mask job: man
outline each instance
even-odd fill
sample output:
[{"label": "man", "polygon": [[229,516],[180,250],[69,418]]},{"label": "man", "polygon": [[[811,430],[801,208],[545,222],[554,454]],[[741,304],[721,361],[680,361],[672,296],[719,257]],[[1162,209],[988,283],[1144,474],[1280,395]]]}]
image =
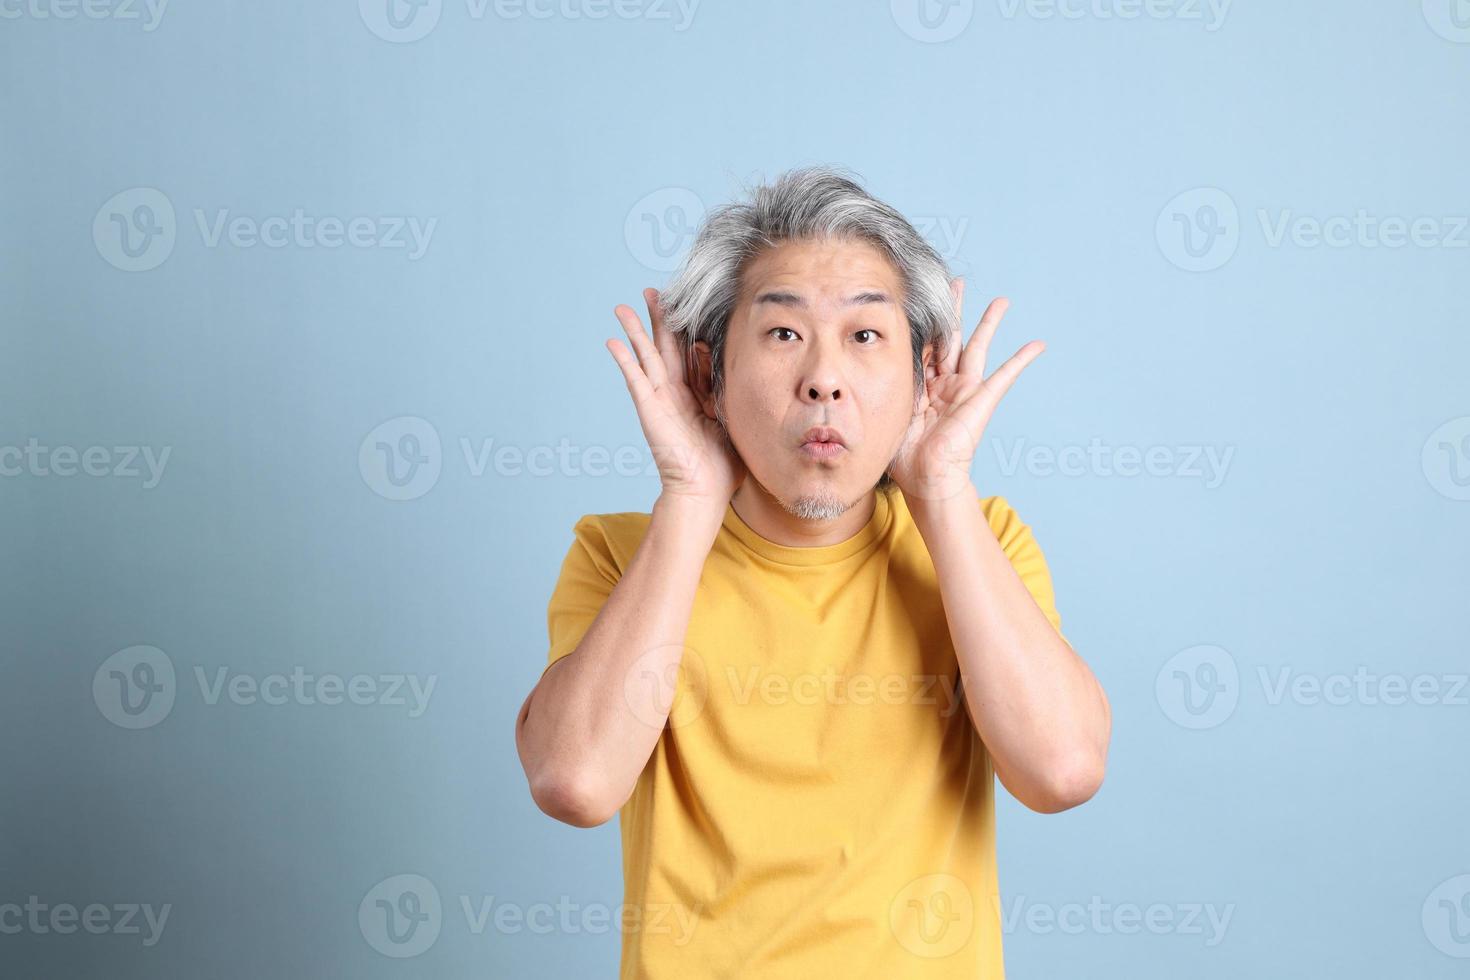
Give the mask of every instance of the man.
[{"label": "man", "polygon": [[972,458],[997,402],[1045,345],[1034,341],[985,378],[986,350],[1008,304],[992,301],[967,345],[959,334],[963,285],[901,215],[836,169],[807,167],[710,214],[667,291],[645,290],[653,340],[627,305],[615,309],[632,347],[609,340],[662,477],[653,511],[581,517],[549,606],[549,664],[518,715],[517,745],[535,803],[553,818],[588,828],[620,814],[626,884],[622,978],[1003,977],[1000,910],[994,851],[994,778],[1031,810],[1054,813],[1089,800],[1102,782],[1111,725],[1104,691],[1061,633],[1047,565],[1029,528],[1000,496],[981,497],[969,478]]}]

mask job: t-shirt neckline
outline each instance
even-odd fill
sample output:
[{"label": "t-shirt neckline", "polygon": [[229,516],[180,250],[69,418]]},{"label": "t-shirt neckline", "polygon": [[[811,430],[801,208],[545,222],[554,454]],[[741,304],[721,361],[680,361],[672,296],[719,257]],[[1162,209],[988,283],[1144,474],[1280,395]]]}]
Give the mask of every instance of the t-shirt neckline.
[{"label": "t-shirt neckline", "polygon": [[780,545],[765,538],[747,525],[734,509],[733,502],[728,503],[722,525],[728,531],[749,550],[771,561],[790,565],[813,566],[833,563],[870,549],[887,534],[893,519],[894,504],[887,493],[875,490],[875,507],[869,521],[852,536],[843,541],[829,545],[810,547]]}]

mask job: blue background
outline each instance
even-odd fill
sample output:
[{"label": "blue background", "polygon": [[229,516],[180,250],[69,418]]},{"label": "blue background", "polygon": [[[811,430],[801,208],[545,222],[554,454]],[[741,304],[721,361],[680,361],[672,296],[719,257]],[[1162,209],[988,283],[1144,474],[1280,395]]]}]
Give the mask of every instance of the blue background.
[{"label": "blue background", "polygon": [[[703,1],[687,22],[673,4],[634,3],[600,19],[444,0],[398,31],[374,2],[171,4],[159,19],[39,17],[67,7],[7,0],[0,23],[0,464],[0,659],[0,903],[172,905],[159,943],[131,934],[0,933],[0,963],[17,976],[447,978],[614,975],[620,936],[583,928],[471,927],[460,902],[613,908],[622,899],[617,823],[580,831],[545,818],[531,802],[513,745],[514,715],[545,663],[545,604],[578,515],[650,508],[657,477],[493,462],[500,446],[647,451],[606,338],[622,335],[611,308],[663,283],[699,212],[799,163],[841,163],[928,231],[968,281],[967,334],[990,295],[1012,298],[995,357],[1040,337],[1049,347],[1002,403],[976,461],[975,483],[1015,505],[1049,557],[1065,631],[1110,692],[1116,724],[1105,788],[1081,809],[1042,817],[1001,794],[998,847],[1012,977],[1463,976],[1470,950],[1470,793],[1464,677],[1470,414],[1466,212],[1470,11],[1446,3],[1234,3],[1223,14],[1175,0],[1126,19],[1128,0],[1092,0],[1064,15],[1004,0],[949,6]],[[434,679],[428,706],[209,698],[221,667],[229,677],[303,674]],[[404,873],[426,878],[442,900],[438,939],[411,959],[380,954],[357,912],[379,884]],[[1271,696],[1282,671],[1323,681],[1357,671],[1432,678],[1443,696],[1429,704]],[[1429,224],[1420,243],[1391,247],[1371,233],[1336,247],[1272,228],[1359,213]],[[1154,474],[1003,463],[1016,447],[1073,452],[1090,444],[1158,451]],[[174,672],[171,709],[135,729],[106,694],[139,659]],[[247,228],[300,210],[313,221],[367,218],[360,244],[251,243]],[[1164,905],[1178,927],[1124,933],[1105,915],[1077,930],[1027,924],[1025,910]],[[30,440],[94,455],[96,475],[16,461]],[[422,254],[391,245],[394,218],[436,221]],[[170,453],[158,481],[128,475],[126,446]],[[1191,905],[1230,911],[1223,937],[1177,925]],[[250,219],[234,243],[200,232],[222,213]],[[1219,480],[1193,474],[1188,455],[1231,452]],[[117,225],[130,229],[148,268],[130,272]]]}]

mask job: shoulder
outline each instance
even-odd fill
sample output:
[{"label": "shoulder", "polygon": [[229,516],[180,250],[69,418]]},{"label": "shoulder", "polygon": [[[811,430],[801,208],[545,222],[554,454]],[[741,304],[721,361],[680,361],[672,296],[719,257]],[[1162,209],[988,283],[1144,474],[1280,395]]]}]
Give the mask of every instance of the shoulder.
[{"label": "shoulder", "polygon": [[1030,527],[1003,496],[980,497],[980,504],[996,537],[1009,561],[1048,620],[1070,647],[1070,641],[1061,631],[1061,619],[1057,610],[1054,589],[1047,561]]},{"label": "shoulder", "polygon": [[1004,496],[996,495],[979,498],[980,506],[992,530],[1005,553],[1013,559],[1028,557],[1040,558],[1040,549],[1036,542],[1031,526],[1023,520],[1017,511]]},{"label": "shoulder", "polygon": [[1016,510],[1003,495],[981,496],[979,502],[983,513],[998,536],[1003,532],[1014,534],[1021,528],[1029,528],[1021,519]]},{"label": "shoulder", "polygon": [[573,524],[574,546],[579,542],[608,573],[619,574],[626,567],[641,542],[651,520],[651,514],[639,512],[585,513]]},{"label": "shoulder", "polygon": [[645,532],[651,519],[651,514],[639,512],[603,513],[585,514],[578,518],[573,527],[574,533],[581,535],[595,535],[610,539],[617,539],[633,534],[640,536]]}]

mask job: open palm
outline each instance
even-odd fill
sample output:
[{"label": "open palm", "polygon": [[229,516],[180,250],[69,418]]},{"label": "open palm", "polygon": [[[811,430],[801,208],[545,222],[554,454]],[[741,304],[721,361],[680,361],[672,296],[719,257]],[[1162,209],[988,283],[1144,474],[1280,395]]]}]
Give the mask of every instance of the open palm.
[{"label": "open palm", "polygon": [[688,369],[678,339],[664,327],[656,289],[643,290],[655,338],[650,340],[633,308],[621,303],[614,310],[637,356],[616,338],[605,343],[618,363],[635,404],[640,424],[659,470],[663,492],[706,501],[711,506],[722,510],[742,481],[746,471],[717,420],[707,416],[689,384]]},{"label": "open palm", "polygon": [[951,281],[957,323],[943,361],[926,368],[925,389],[890,473],[907,498],[930,501],[949,499],[970,489],[970,469],[977,447],[996,406],[1026,366],[1046,349],[1041,340],[1028,342],[987,378],[984,373],[989,344],[1009,305],[1004,296],[991,301],[968,343],[961,346],[963,279]]}]

